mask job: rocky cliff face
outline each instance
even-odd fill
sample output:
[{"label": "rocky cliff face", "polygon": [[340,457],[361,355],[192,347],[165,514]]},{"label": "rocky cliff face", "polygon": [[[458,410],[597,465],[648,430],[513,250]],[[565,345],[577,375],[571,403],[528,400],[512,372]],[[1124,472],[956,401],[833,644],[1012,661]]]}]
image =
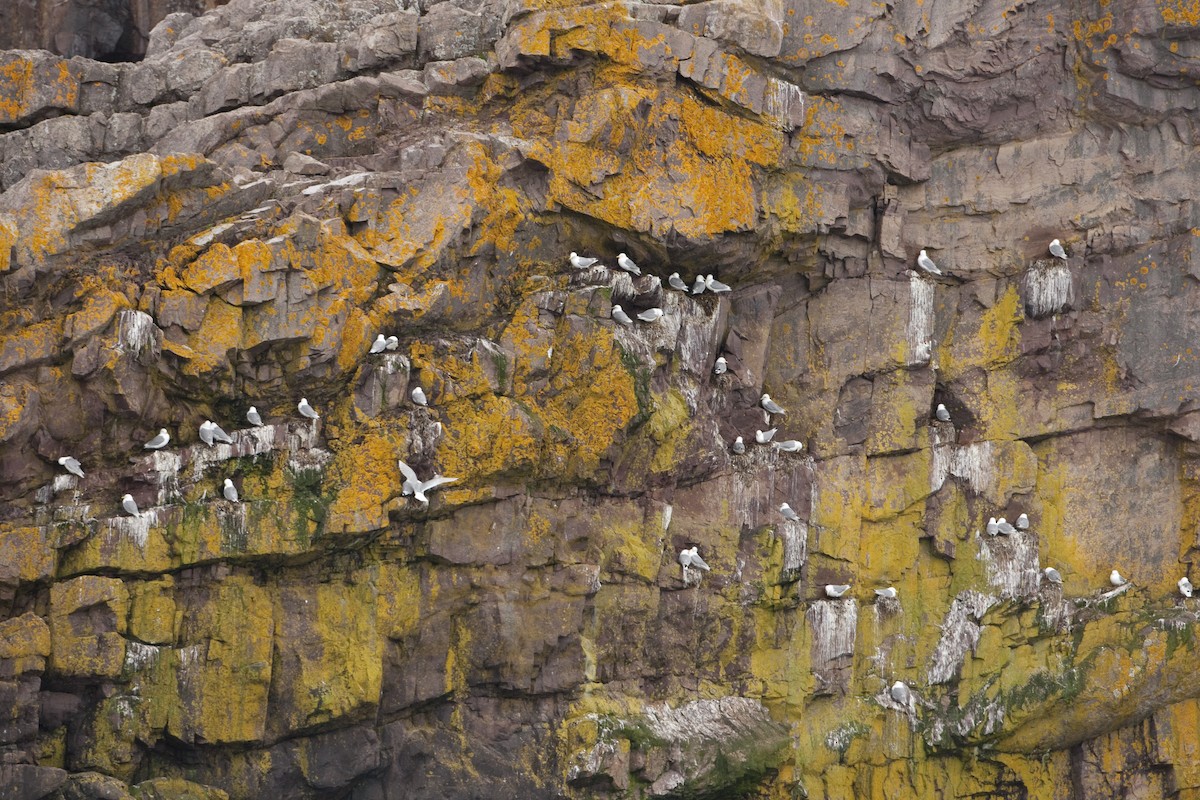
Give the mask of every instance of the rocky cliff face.
[{"label": "rocky cliff face", "polygon": [[[143,62],[110,64],[28,50],[0,54],[0,794],[7,798],[164,798],[895,797],[1200,797],[1197,605],[1175,587],[1197,559],[1200,516],[1200,208],[1195,205],[1200,9],[1174,0],[898,3],[710,0],[686,4],[496,0],[235,0],[203,15],[171,14],[153,29]],[[402,492],[397,462],[459,478],[421,504]],[[771,421],[802,453],[753,444],[764,390],[788,411]],[[668,274],[714,274],[734,291],[688,295],[664,286]],[[628,252],[645,274],[568,265],[569,251],[613,261]],[[661,321],[623,326],[610,319],[611,306],[665,309]],[[987,519],[1026,513],[1033,525],[1010,536],[987,536]],[[692,545],[712,568],[685,583],[676,555]],[[210,418],[231,432],[231,443],[202,444],[197,427]],[[947,275],[912,271],[923,247]],[[398,348],[369,354],[377,333],[396,335]],[[163,426],[173,439],[162,451],[141,446]],[[57,465],[68,454],[83,462],[82,480]],[[321,414],[314,422],[295,413],[302,396]],[[143,514],[121,511],[128,492]]]}]

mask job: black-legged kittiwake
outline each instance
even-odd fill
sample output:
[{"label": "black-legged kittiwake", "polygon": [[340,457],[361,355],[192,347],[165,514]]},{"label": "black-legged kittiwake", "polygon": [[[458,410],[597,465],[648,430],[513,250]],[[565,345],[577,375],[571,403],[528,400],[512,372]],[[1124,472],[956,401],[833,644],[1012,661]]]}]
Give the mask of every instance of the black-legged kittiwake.
[{"label": "black-legged kittiwake", "polygon": [[898,596],[897,588],[889,586],[889,587],[874,590],[874,594],[878,597],[884,599],[894,599]]},{"label": "black-legged kittiwake", "polygon": [[908,709],[910,708],[912,699],[909,687],[903,681],[895,681],[889,689],[889,693],[892,700]]},{"label": "black-legged kittiwake", "polygon": [[125,512],[131,516],[140,517],[141,513],[136,503],[131,495],[127,493],[122,497],[122,507]]},{"label": "black-legged kittiwake", "polygon": [[770,394],[764,393],[760,400],[761,407],[770,414],[786,414],[785,410],[771,399]]},{"label": "black-legged kittiwake", "polygon": [[726,373],[728,368],[727,360],[723,357],[718,357],[714,365],[714,374],[719,375]]},{"label": "black-legged kittiwake", "polygon": [[668,285],[672,288],[677,290],[686,292],[688,288],[685,282],[681,278],[678,272],[672,272],[668,279]]},{"label": "black-legged kittiwake", "polygon": [[986,533],[991,536],[996,536],[999,532],[998,520],[995,517],[991,517],[986,526]]},{"label": "black-legged kittiwake", "polygon": [[1193,596],[1193,591],[1194,587],[1188,578],[1185,576],[1178,581],[1177,585],[1181,594],[1186,598],[1189,598]]},{"label": "black-legged kittiwake", "polygon": [[698,554],[698,547],[694,546],[691,548],[685,548],[680,551],[678,559],[683,571],[683,578],[685,586],[689,585],[688,569],[695,568],[709,572],[710,568]]},{"label": "black-legged kittiwake", "polygon": [[732,291],[730,286],[715,279],[714,274],[709,274],[705,276],[705,285],[708,290],[717,293],[722,293]]},{"label": "black-legged kittiwake", "polygon": [[582,257],[572,251],[569,256],[569,260],[572,267],[579,269],[586,269],[598,263],[598,258]]},{"label": "black-legged kittiwake", "polygon": [[1047,567],[1043,569],[1043,573],[1046,579],[1051,583],[1061,585],[1063,581],[1060,572],[1056,569],[1052,567]]},{"label": "black-legged kittiwake", "polygon": [[939,404],[935,411],[935,416],[938,421],[945,422],[950,422],[951,418],[949,412],[944,404]]},{"label": "black-legged kittiwake", "polygon": [[233,440],[220,426],[207,419],[201,427],[207,426],[208,433],[213,442],[220,442],[232,444]]},{"label": "black-legged kittiwake", "polygon": [[928,255],[926,250],[922,249],[918,256],[917,263],[920,268],[929,274],[939,275],[943,274],[940,270]]},{"label": "black-legged kittiwake", "polygon": [[652,323],[657,321],[662,317],[664,313],[662,309],[657,307],[653,307],[637,314],[637,318],[643,322]]},{"label": "black-legged kittiwake", "polygon": [[694,295],[698,295],[703,293],[707,287],[704,276],[702,275],[698,275],[693,284],[691,292]]},{"label": "black-legged kittiwake", "polygon": [[1119,571],[1117,569],[1113,569],[1110,574],[1109,579],[1111,584],[1116,587],[1119,587],[1127,583],[1127,579],[1120,575]]},{"label": "black-legged kittiwake", "polygon": [[297,407],[300,414],[304,417],[310,419],[318,419],[319,415],[308,402],[306,398],[302,398]]},{"label": "black-legged kittiwake", "polygon": [[58,459],[57,463],[65,468],[67,472],[81,478],[85,477],[81,464],[78,460],[70,456],[63,456]]},{"label": "black-legged kittiwake", "polygon": [[436,474],[430,479],[426,481],[420,481],[412,468],[401,460],[397,462],[404,479],[402,486],[402,496],[412,494],[416,500],[427,506],[429,502],[426,493],[443,485],[457,481],[457,478],[449,478]]},{"label": "black-legged kittiwake", "polygon": [[827,597],[836,599],[844,595],[851,587],[848,583],[841,585],[827,585],[823,588]]},{"label": "black-legged kittiwake", "polygon": [[222,492],[226,500],[235,503],[239,501],[239,494],[231,479],[227,478],[224,481]]},{"label": "black-legged kittiwake", "polygon": [[370,354],[375,354],[383,352],[387,346],[387,337],[380,332],[372,344],[369,351]]},{"label": "black-legged kittiwake", "polygon": [[772,446],[779,451],[791,453],[798,452],[803,449],[803,445],[801,441],[797,440],[781,440],[772,442]]},{"label": "black-legged kittiwake", "polygon": [[1019,530],[1028,530],[1030,526],[1030,522],[1027,514],[1022,512],[1016,520],[1015,527]]},{"label": "black-legged kittiwake", "polygon": [[416,385],[411,393],[411,399],[416,405],[424,407],[428,405],[428,399],[422,387]]},{"label": "black-legged kittiwake", "polygon": [[165,428],[161,428],[158,434],[148,442],[144,444],[144,449],[158,450],[164,448],[170,441],[170,436]]},{"label": "black-legged kittiwake", "polygon": [[1056,238],[1051,241],[1049,245],[1049,252],[1055,257],[1066,261],[1068,257],[1059,239]]},{"label": "black-legged kittiwake", "polygon": [[632,320],[619,304],[614,304],[611,311],[611,318],[623,325],[632,325],[633,321]]},{"label": "black-legged kittiwake", "polygon": [[640,276],[642,274],[638,265],[629,258],[624,252],[618,254],[617,263],[620,268],[636,276]]},{"label": "black-legged kittiwake", "polygon": [[1017,533],[1016,529],[1012,524],[1007,522],[1006,518],[1002,517],[997,522],[997,530],[998,534],[1008,536]]},{"label": "black-legged kittiwake", "polygon": [[732,449],[733,453],[740,455],[745,453],[745,445],[742,436],[738,435],[732,445]]},{"label": "black-legged kittiwake", "polygon": [[766,431],[756,430],[755,439],[758,444],[767,444],[771,442],[777,431],[777,428],[772,428]]},{"label": "black-legged kittiwake", "polygon": [[398,349],[399,343],[398,337],[394,335],[389,335],[386,340],[386,349],[389,351],[394,351]]},{"label": "black-legged kittiwake", "polygon": [[799,522],[801,520],[797,513],[792,509],[788,503],[784,502],[779,508],[780,513],[787,521]]},{"label": "black-legged kittiwake", "polygon": [[251,406],[246,415],[247,420],[253,425],[258,426],[262,426],[263,421],[258,411],[255,406]]},{"label": "black-legged kittiwake", "polygon": [[210,447],[214,445],[214,438],[210,427],[212,422],[205,420],[199,427],[199,437],[202,442]]}]

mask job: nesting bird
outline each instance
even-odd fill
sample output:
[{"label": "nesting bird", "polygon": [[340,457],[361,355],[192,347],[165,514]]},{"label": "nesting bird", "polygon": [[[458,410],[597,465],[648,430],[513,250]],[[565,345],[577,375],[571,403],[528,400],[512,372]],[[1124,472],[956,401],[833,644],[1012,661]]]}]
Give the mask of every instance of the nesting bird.
[{"label": "nesting bird", "polygon": [[945,422],[950,422],[951,418],[949,412],[944,404],[938,404],[935,411],[935,416],[938,421]]},{"label": "nesting bird", "polygon": [[1028,530],[1030,526],[1030,522],[1026,512],[1019,515],[1014,526],[1019,530]]},{"label": "nesting bird", "polygon": [[633,321],[619,304],[614,304],[611,311],[611,318],[617,322],[624,325],[631,326]]},{"label": "nesting bird", "polygon": [[848,583],[841,585],[827,585],[823,588],[827,597],[834,599],[842,597],[851,587]]},{"label": "nesting bird", "polygon": [[703,293],[707,287],[704,275],[698,275],[693,284],[691,292],[694,295],[698,295]]},{"label": "nesting bird", "polygon": [[223,486],[223,495],[227,501],[235,503],[239,502],[239,494],[231,479],[225,478]]},{"label": "nesting bird", "polygon": [[642,274],[640,269],[637,264],[630,259],[626,254],[622,252],[618,255],[617,262],[620,268],[636,276],[640,276]]},{"label": "nesting bird", "polygon": [[881,589],[875,589],[874,594],[878,597],[884,599],[896,599],[898,594],[896,588],[891,586]]},{"label": "nesting bird", "polygon": [[996,536],[999,532],[998,520],[995,517],[991,517],[986,526],[986,533],[991,536]]},{"label": "nesting bird", "polygon": [[569,256],[569,259],[571,266],[577,269],[586,269],[598,263],[598,258],[582,257],[572,251]]},{"label": "nesting bird", "polygon": [[264,422],[255,406],[251,406],[247,412],[246,418],[253,426],[261,426]]},{"label": "nesting bird", "polygon": [[797,513],[792,509],[788,503],[784,502],[779,506],[779,512],[786,520],[794,522],[800,522],[801,520]]},{"label": "nesting bird", "polygon": [[689,584],[688,570],[692,567],[706,571],[710,571],[710,567],[706,563],[698,554],[698,548],[694,546],[690,548],[685,548],[680,551],[678,558],[683,570],[683,578],[685,587]]},{"label": "nesting bird", "polygon": [[672,288],[681,291],[687,292],[688,288],[686,283],[681,278],[678,272],[672,272],[668,279],[668,285]]},{"label": "nesting bird", "polygon": [[370,354],[375,354],[383,352],[387,346],[387,337],[381,333],[376,338],[372,344],[369,351]]},{"label": "nesting bird", "polygon": [[727,362],[724,357],[718,357],[714,365],[714,374],[719,375],[726,373],[728,368]]},{"label": "nesting bird", "polygon": [[1012,524],[1007,522],[1006,518],[1002,517],[997,521],[997,530],[1000,535],[1004,535],[1006,536],[1015,534],[1016,530]]},{"label": "nesting bird", "polygon": [[733,443],[731,448],[734,454],[740,455],[745,453],[746,448],[742,436],[738,435]]},{"label": "nesting bird", "polygon": [[144,449],[156,450],[164,448],[170,442],[170,436],[165,428],[161,428],[158,434],[148,442],[144,444]]},{"label": "nesting bird", "polygon": [[70,456],[64,456],[57,459],[57,463],[66,469],[67,472],[81,478],[85,477],[81,464],[78,460]]},{"label": "nesting bird", "polygon": [[386,349],[389,351],[394,351],[398,349],[399,343],[398,337],[394,335],[389,335],[386,340]]},{"label": "nesting bird", "polygon": [[939,275],[943,274],[940,270],[928,255],[926,250],[922,249],[919,253],[917,260],[918,266],[924,271],[930,274]]},{"label": "nesting bird", "polygon": [[661,319],[664,313],[662,309],[657,307],[653,307],[637,314],[637,318],[643,322],[652,323]]},{"label": "nesting bird", "polygon": [[1046,567],[1043,571],[1045,578],[1051,583],[1058,585],[1062,585],[1062,577],[1058,570],[1052,567]]},{"label": "nesting bird", "polygon": [[792,453],[801,451],[803,447],[803,443],[798,440],[782,440],[772,443],[772,446],[779,451]]},{"label": "nesting bird", "polygon": [[126,493],[122,499],[122,509],[128,514],[135,517],[140,517],[141,513],[136,503],[130,494]]},{"label": "nesting bird", "polygon": [[756,430],[755,435],[755,439],[758,444],[767,444],[771,442],[777,431],[777,428],[772,428],[766,431]]},{"label": "nesting bird", "polygon": [[1068,257],[1059,239],[1056,238],[1051,241],[1049,245],[1049,251],[1051,255],[1064,261],[1068,259]]},{"label": "nesting bird", "polygon": [[314,420],[319,418],[319,415],[308,402],[306,398],[302,398],[297,407],[299,413],[303,417]]},{"label": "nesting bird", "polygon": [[911,705],[911,693],[909,688],[904,682],[896,681],[890,688],[889,693],[892,699],[899,704],[908,709]]},{"label": "nesting bird", "polygon": [[1182,596],[1186,598],[1191,598],[1193,595],[1193,586],[1187,577],[1185,576],[1178,581],[1177,585]]},{"label": "nesting bird", "polygon": [[420,386],[415,386],[410,395],[412,400],[416,405],[424,407],[428,406],[428,400],[426,394]]}]

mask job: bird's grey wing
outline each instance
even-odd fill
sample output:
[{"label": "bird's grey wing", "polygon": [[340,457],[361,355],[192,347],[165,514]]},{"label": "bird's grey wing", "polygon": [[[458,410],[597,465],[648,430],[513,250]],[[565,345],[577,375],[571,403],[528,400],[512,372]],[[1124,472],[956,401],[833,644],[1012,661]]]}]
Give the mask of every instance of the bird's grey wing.
[{"label": "bird's grey wing", "polygon": [[436,475],[429,480],[422,483],[421,488],[422,493],[426,492],[446,484],[455,482],[459,479],[457,478]]},{"label": "bird's grey wing", "polygon": [[692,555],[692,561],[693,565],[699,568],[706,570],[711,570],[708,564],[698,555]]}]

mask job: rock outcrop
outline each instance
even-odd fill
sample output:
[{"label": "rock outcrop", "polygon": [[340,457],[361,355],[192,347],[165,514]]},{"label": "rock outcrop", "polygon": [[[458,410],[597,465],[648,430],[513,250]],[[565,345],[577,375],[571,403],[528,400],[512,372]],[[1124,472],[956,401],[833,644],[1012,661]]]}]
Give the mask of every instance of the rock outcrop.
[{"label": "rock outcrop", "polygon": [[[92,44],[0,52],[0,797],[79,798],[806,797],[1200,797],[1198,604],[1175,587],[1200,554],[1200,348],[1200,210],[1193,201],[1198,15],[1186,2],[899,3],[708,0],[696,3],[340,0],[237,0],[143,7],[152,26],[140,62],[103,63]],[[787,410],[769,420],[801,453],[753,444],[765,391]],[[396,462],[458,479],[418,501],[404,491]],[[684,294],[667,283],[713,273],[734,291]],[[693,545],[712,569],[684,583],[677,554]],[[662,320],[623,326],[609,317],[615,302],[632,314],[658,306]],[[988,518],[1028,513],[1031,527],[989,537]],[[230,431],[229,442],[200,442],[205,419]],[[640,278],[614,268],[620,251],[642,266]],[[601,258],[602,267],[571,268],[568,252]],[[914,271],[925,248],[945,275]],[[142,447],[162,427],[173,437],[161,451]],[[395,335],[395,348],[369,353],[377,334]],[[49,45],[32,27],[11,45]],[[67,454],[82,462],[82,479],[58,466]],[[303,396],[320,418],[297,414]]]}]

